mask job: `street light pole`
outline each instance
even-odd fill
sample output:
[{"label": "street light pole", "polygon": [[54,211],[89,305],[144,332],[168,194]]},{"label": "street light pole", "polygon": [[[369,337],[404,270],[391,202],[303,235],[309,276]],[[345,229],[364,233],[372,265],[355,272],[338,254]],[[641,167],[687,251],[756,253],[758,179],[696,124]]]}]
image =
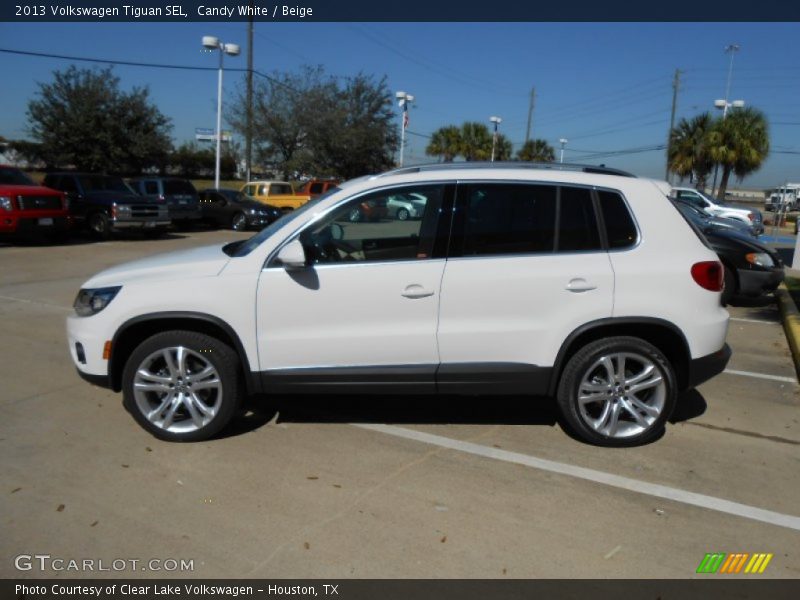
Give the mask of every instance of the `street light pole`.
[{"label": "street light pole", "polygon": [[403,91],[398,91],[395,95],[399,105],[402,109],[401,116],[401,141],[398,164],[399,168],[403,166],[405,139],[405,135],[409,120],[408,113],[409,103],[413,102],[414,96]]},{"label": "street light pole", "polygon": [[223,60],[224,54],[228,54],[232,56],[237,56],[240,52],[240,48],[238,44],[222,43],[217,37],[211,36],[203,36],[202,41],[203,47],[210,51],[219,50],[218,86],[217,93],[216,145],[215,168],[215,188],[220,188],[221,145],[222,131],[221,132],[222,116],[222,100],[223,78]]},{"label": "street light pole", "polygon": [[559,141],[561,145],[560,156],[560,163],[564,163],[564,150],[565,146],[568,142],[568,139],[564,138],[560,138]]},{"label": "street light pole", "polygon": [[[742,100],[736,100],[732,102],[729,101],[730,90],[734,57],[735,53],[740,50],[740,46],[736,44],[731,44],[726,46],[724,52],[730,54],[729,71],[726,86],[725,99],[718,99],[713,103],[716,108],[722,109],[723,113],[722,117],[723,121],[727,115],[728,109],[732,107],[739,108],[743,107],[746,103]],[[719,164],[715,164],[714,175],[712,186],[712,196],[716,194],[716,187]]]},{"label": "street light pole", "polygon": [[497,116],[491,116],[490,119],[494,126],[494,131],[493,136],[491,158],[491,162],[494,162],[495,158],[496,147],[498,134],[498,125],[502,122],[502,118]]}]

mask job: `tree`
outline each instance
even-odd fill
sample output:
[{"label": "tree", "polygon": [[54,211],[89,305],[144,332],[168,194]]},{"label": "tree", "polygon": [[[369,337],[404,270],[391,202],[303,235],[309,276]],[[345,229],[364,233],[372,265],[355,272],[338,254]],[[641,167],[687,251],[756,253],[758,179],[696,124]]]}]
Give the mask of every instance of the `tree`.
[{"label": "tree", "polygon": [[[513,151],[513,144],[504,134],[498,133],[495,148],[495,160],[500,161],[506,161],[511,160]],[[491,148],[490,150],[490,156],[491,154]]]},{"label": "tree", "polygon": [[[348,178],[387,169],[393,165],[393,155],[397,147],[397,134],[391,122],[394,117],[391,95],[384,79],[378,80],[361,73],[341,81],[326,75],[322,67],[305,67],[298,73],[273,73],[269,82],[257,84],[254,91],[254,115],[253,140],[259,160],[281,171],[286,179],[300,174],[331,175]],[[229,123],[237,132],[246,133],[246,96],[240,92],[229,110]]]},{"label": "tree", "polygon": [[361,73],[346,79],[342,87],[338,82],[326,85],[310,98],[311,104],[305,107],[306,113],[305,121],[308,125],[306,146],[310,153],[310,162],[316,174],[333,174],[346,179],[387,170],[394,165],[394,155],[398,145],[398,136],[393,124],[394,114],[392,97],[385,78],[376,81],[372,76]]},{"label": "tree", "polygon": [[689,120],[683,118],[674,129],[670,132],[668,150],[667,149],[669,170],[682,178],[693,175],[697,190],[705,188],[707,178],[714,166],[714,161],[709,151],[708,135],[714,124],[714,120],[709,112],[705,112]]},{"label": "tree", "polygon": [[425,151],[428,156],[440,156],[442,162],[452,162],[457,155],[459,155],[462,143],[460,129],[456,126],[453,125],[440,128],[433,133],[429,143]]},{"label": "tree", "polygon": [[722,167],[722,173],[718,196],[719,200],[724,200],[731,172],[733,172],[739,180],[759,169],[769,153],[769,144],[768,125],[765,115],[758,109],[749,107],[731,111],[726,117],[718,120],[708,133],[707,139],[708,151],[714,161]]},{"label": "tree", "polygon": [[123,173],[138,173],[149,167],[163,167],[171,147],[170,132],[172,123],[150,101],[148,88],[134,87],[129,93],[119,89],[119,78],[113,75],[112,68],[97,70],[81,69],[71,66],[65,71],[55,71],[53,83],[39,84],[38,96],[29,102],[27,113],[31,135],[40,142],[41,154],[46,163],[53,166],[74,166],[81,170]]},{"label": "tree", "polygon": [[492,141],[492,135],[485,124],[478,122],[465,122],[461,127],[461,145],[459,153],[468,161],[489,160],[491,155]]},{"label": "tree", "polygon": [[553,162],[555,159],[555,150],[546,140],[540,139],[527,140],[517,152],[517,159],[521,161],[532,162]]}]

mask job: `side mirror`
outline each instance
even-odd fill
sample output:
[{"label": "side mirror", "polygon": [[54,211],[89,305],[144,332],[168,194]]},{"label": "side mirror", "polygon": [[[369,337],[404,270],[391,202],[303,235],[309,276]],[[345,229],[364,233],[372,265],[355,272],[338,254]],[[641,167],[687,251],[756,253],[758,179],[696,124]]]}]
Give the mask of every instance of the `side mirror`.
[{"label": "side mirror", "polygon": [[277,259],[282,266],[287,270],[293,270],[302,269],[307,266],[307,259],[304,247],[299,240],[294,240],[282,248],[278,254]]}]

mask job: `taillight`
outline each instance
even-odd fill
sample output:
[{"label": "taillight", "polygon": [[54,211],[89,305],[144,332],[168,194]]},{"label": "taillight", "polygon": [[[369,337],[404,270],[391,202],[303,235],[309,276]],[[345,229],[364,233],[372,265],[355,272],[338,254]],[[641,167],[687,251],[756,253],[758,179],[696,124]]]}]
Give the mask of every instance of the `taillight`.
[{"label": "taillight", "polygon": [[721,263],[717,261],[702,261],[694,264],[691,269],[691,273],[692,277],[697,284],[703,288],[710,291],[717,292],[722,291],[723,287],[724,275],[723,267]]}]

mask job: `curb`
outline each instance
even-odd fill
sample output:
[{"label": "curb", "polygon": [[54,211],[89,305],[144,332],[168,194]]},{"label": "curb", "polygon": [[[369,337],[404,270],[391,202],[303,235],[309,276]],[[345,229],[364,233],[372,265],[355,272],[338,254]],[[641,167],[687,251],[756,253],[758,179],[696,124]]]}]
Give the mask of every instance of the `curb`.
[{"label": "curb", "polygon": [[775,292],[781,314],[783,327],[791,352],[796,372],[800,379],[800,312],[783,282]]}]

